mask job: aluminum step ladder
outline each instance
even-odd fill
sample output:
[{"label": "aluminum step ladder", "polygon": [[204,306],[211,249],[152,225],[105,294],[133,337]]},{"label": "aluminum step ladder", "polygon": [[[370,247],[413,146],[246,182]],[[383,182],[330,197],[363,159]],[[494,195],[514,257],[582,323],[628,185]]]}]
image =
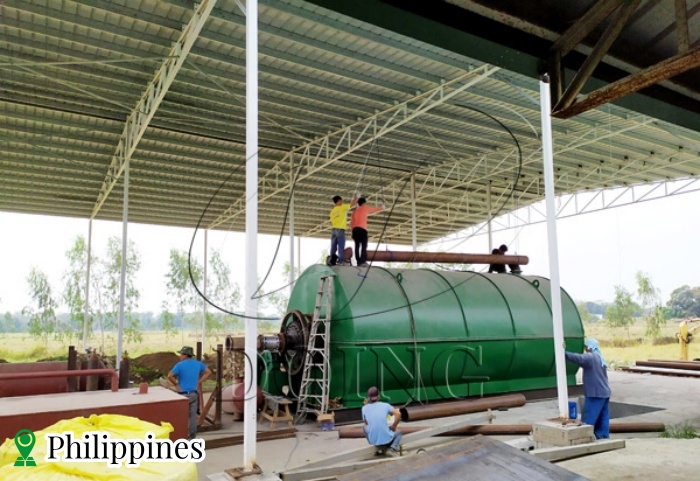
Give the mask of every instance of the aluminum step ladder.
[{"label": "aluminum step ladder", "polygon": [[319,415],[327,413],[329,402],[328,398],[329,394],[330,371],[329,362],[330,327],[333,292],[333,276],[324,276],[319,279],[316,301],[310,327],[309,338],[305,356],[299,399],[295,420],[295,424],[303,422],[309,414]]}]

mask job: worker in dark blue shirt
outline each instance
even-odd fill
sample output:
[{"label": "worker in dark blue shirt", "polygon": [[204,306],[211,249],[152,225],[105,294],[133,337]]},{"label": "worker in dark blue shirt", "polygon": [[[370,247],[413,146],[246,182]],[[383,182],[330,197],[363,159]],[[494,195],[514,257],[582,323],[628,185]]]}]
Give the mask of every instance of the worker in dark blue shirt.
[{"label": "worker in dark blue shirt", "polygon": [[178,393],[188,398],[189,402],[188,439],[195,439],[197,431],[197,413],[199,406],[199,395],[198,390],[200,390],[202,382],[208,378],[211,374],[210,369],[202,362],[193,358],[194,355],[193,348],[189,346],[184,346],[179,352],[181,359],[168,374],[168,378],[174,385]]},{"label": "worker in dark blue shirt", "polygon": [[598,341],[592,338],[588,338],[584,341],[585,353],[581,354],[565,351],[565,359],[583,368],[583,387],[585,398],[585,402],[582,415],[582,423],[594,426],[594,432],[596,439],[609,439],[609,399],[611,395],[611,390],[609,386],[607,372],[607,364],[600,351]]}]

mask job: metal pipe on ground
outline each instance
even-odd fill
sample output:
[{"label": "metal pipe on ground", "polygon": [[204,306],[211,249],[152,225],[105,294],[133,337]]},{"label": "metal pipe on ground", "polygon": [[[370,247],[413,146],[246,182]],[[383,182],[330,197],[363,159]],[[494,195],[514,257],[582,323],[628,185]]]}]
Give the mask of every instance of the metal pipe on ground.
[{"label": "metal pipe on ground", "polygon": [[626,367],[623,367],[622,370],[631,372],[644,373],[685,377],[693,377],[700,378],[700,372],[690,369],[673,369],[669,367],[657,367],[635,366],[630,366]]},{"label": "metal pipe on ground", "polygon": [[[77,352],[74,346],[69,346],[68,355],[67,370],[77,370]],[[68,392],[76,392],[78,388],[77,382],[77,378],[73,377],[68,377],[67,382]]]},{"label": "metal pipe on ground", "polygon": [[649,360],[647,361],[635,361],[636,366],[649,367],[656,367],[676,369],[680,369],[695,370],[700,371],[700,362],[694,361],[686,361],[654,360]]},{"label": "metal pipe on ground", "polygon": [[130,368],[130,362],[126,352],[125,352],[120,363],[119,370],[119,379],[118,386],[120,389],[129,388]]},{"label": "metal pipe on ground", "polygon": [[[475,425],[453,430],[438,434],[438,436],[470,436],[479,434],[486,435],[529,435],[532,431],[532,424],[505,424],[503,425]],[[641,423],[632,423],[625,422],[621,423],[610,423],[610,433],[630,433],[653,432],[662,432],[666,429],[664,423],[655,423],[651,422]],[[364,438],[364,432],[362,426],[345,426],[338,429],[339,438]],[[403,434],[407,434],[425,430],[430,428],[427,426],[408,426],[402,425],[399,429]]]},{"label": "metal pipe on ground", "polygon": [[[86,382],[86,391],[98,391],[98,384],[99,380],[97,376],[88,376]],[[99,365],[99,360],[96,353],[92,352],[88,358],[87,369],[86,371],[91,370],[97,369]]]},{"label": "metal pipe on ground", "polygon": [[692,366],[700,364],[700,361],[694,360],[679,360],[657,359],[649,359],[646,361],[653,362],[669,362],[680,363],[686,365]]},{"label": "metal pipe on ground", "polygon": [[415,262],[438,263],[482,264],[526,265],[530,262],[528,256],[510,255],[471,254],[436,252],[426,252],[377,250],[366,253],[368,261],[377,262]]},{"label": "metal pipe on ground", "polygon": [[486,411],[490,409],[517,407],[522,406],[526,404],[526,399],[524,395],[520,394],[509,394],[511,395],[496,396],[488,398],[483,398],[471,400],[457,401],[417,406],[412,406],[400,408],[401,416],[401,420],[405,422],[451,416]]},{"label": "metal pipe on ground", "polygon": [[57,371],[21,372],[9,373],[4,373],[0,374],[0,381],[33,379],[42,378],[71,377],[79,377],[86,376],[93,377],[97,380],[99,375],[109,374],[111,377],[111,389],[114,393],[118,391],[118,373],[111,369],[87,369],[85,370],[77,370],[73,371],[69,370]]}]

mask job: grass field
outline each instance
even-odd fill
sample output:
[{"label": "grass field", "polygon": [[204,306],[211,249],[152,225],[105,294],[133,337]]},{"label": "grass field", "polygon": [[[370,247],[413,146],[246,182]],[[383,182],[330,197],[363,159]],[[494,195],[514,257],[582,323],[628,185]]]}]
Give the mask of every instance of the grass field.
[{"label": "grass field", "polygon": [[[46,348],[43,342],[25,333],[12,333],[10,334],[0,334],[0,358],[10,362],[26,362],[67,355],[69,345],[74,345],[78,351],[82,352],[82,338],[62,341],[49,340]],[[143,340],[139,343],[129,343],[124,340],[123,348],[132,359],[146,353],[168,351],[177,351],[184,345],[195,347],[197,342],[201,340],[201,334],[186,331],[167,338],[163,331],[148,331],[143,333]],[[116,354],[117,332],[105,334],[104,352],[109,355]],[[207,339],[206,353],[209,349],[215,349],[217,344],[225,344],[225,334],[213,336]],[[97,335],[88,339],[87,346],[98,349],[102,346],[101,336]]]},{"label": "grass field", "polygon": [[[667,359],[679,359],[679,349],[675,336],[677,329],[677,322],[670,321],[662,329],[661,342],[654,344],[644,336],[645,327],[641,323],[630,327],[628,335],[627,329],[611,329],[600,323],[584,324],[586,336],[595,338],[600,342],[603,355],[614,366],[633,364],[635,360],[644,360],[652,358]],[[10,362],[24,362],[59,356],[66,356],[69,344],[75,345],[80,353],[83,342],[79,339],[61,342],[50,339],[46,348],[42,342],[25,333],[0,334],[0,358]],[[163,332],[157,331],[143,332],[143,341],[137,344],[124,342],[124,348],[132,359],[142,354],[165,351],[176,351],[183,345],[195,346],[201,338],[200,334],[186,331],[167,338]],[[105,352],[112,355],[116,353],[116,333],[111,333],[105,337]],[[209,337],[205,352],[225,342],[225,335]],[[700,358],[700,339],[689,346],[690,358]],[[87,345],[98,349],[102,344],[100,336],[92,336]]]}]

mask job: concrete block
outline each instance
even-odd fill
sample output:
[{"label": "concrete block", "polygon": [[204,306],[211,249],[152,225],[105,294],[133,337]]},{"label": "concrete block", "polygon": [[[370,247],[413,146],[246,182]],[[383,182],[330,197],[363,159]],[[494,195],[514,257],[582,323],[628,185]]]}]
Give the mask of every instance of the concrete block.
[{"label": "concrete block", "polygon": [[533,424],[533,429],[532,438],[535,443],[536,449],[553,446],[571,446],[590,443],[595,441],[593,426],[577,423],[562,424],[560,420],[547,420]]}]

